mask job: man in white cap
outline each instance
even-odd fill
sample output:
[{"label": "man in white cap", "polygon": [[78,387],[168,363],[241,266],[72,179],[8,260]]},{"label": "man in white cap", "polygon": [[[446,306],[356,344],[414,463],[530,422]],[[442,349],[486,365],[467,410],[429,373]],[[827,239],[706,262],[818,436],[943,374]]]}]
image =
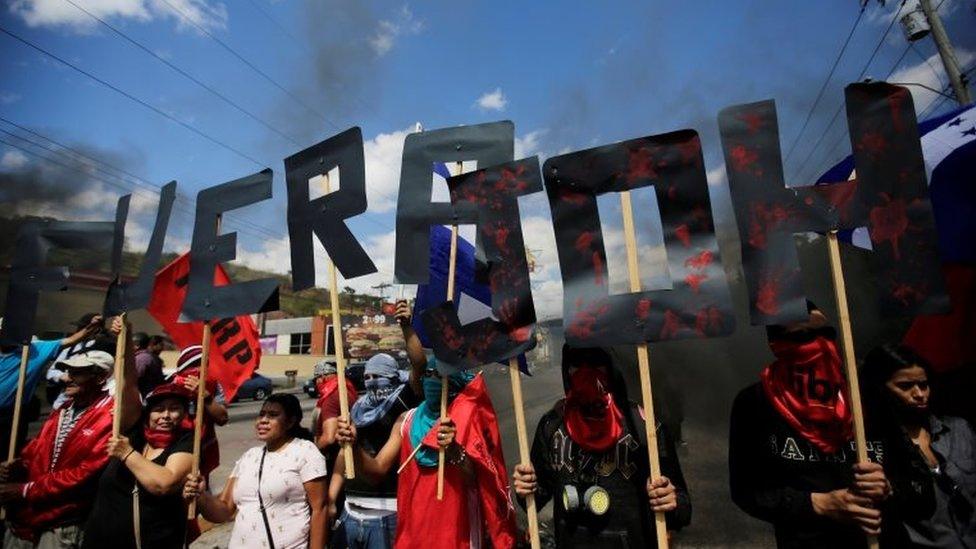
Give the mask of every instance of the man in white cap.
[{"label": "man in white cap", "polygon": [[[45,369],[58,356],[61,350],[73,347],[80,342],[87,340],[101,328],[102,320],[101,315],[95,315],[84,325],[79,324],[77,331],[70,336],[57,340],[34,340],[30,344],[24,387],[24,406],[33,397],[36,387],[44,375]],[[0,346],[0,432],[9,433],[12,428],[14,400],[18,382],[18,373],[22,356],[22,346],[9,344]],[[20,422],[20,430],[17,447],[21,447],[26,434],[28,420],[22,414]],[[0,451],[6,456],[9,441],[8,437],[0,437]]]},{"label": "man in white cap", "polygon": [[[36,547],[44,549],[75,548],[80,546],[82,529],[94,498],[98,477],[108,460],[106,445],[112,433],[112,417],[115,400],[106,390],[105,383],[111,376],[115,359],[109,354],[99,350],[86,350],[57,364],[69,374],[65,392],[68,397],[63,405],[53,410],[36,437],[25,447],[19,460],[0,465],[0,501],[7,506],[11,522],[3,543],[4,549],[23,549]],[[137,419],[141,412],[141,401],[136,382],[132,345],[130,340],[126,354],[124,387],[117,393],[121,399],[123,418]],[[112,333],[118,334],[122,321],[117,317],[112,324]],[[128,430],[132,426],[123,424],[122,431]]]}]

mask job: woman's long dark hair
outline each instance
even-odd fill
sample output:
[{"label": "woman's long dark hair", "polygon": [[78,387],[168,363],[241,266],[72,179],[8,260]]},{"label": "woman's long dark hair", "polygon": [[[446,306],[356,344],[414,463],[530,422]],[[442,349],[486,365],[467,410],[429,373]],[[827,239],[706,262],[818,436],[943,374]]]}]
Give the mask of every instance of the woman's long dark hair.
[{"label": "woman's long dark hair", "polygon": [[861,389],[865,399],[873,405],[891,405],[892,402],[886,384],[893,374],[899,370],[917,366],[923,368],[931,382],[932,373],[930,365],[909,347],[902,345],[885,344],[872,349],[866,356],[859,374]]},{"label": "woman's long dark hair", "polygon": [[286,416],[290,420],[294,420],[294,423],[287,433],[287,436],[307,440],[313,440],[313,435],[311,431],[301,425],[303,413],[299,399],[295,395],[288,393],[275,393],[266,398],[265,403],[275,403],[281,406]]}]

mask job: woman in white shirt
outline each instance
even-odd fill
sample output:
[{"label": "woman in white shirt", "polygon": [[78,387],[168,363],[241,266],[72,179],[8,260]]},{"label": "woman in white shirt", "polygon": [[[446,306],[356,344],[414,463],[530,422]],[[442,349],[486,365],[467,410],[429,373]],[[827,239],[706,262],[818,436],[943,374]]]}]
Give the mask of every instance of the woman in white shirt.
[{"label": "woman in white shirt", "polygon": [[234,526],[229,543],[229,548],[320,549],[325,548],[327,533],[325,525],[326,489],[326,462],[319,450],[310,440],[312,434],[301,426],[302,410],[297,398],[290,394],[274,394],[265,401],[256,422],[257,437],[264,445],[251,448],[239,458],[220,496],[209,495],[201,475],[189,475],[184,488],[184,498],[195,499],[202,515],[209,522],[220,523],[234,519]]}]

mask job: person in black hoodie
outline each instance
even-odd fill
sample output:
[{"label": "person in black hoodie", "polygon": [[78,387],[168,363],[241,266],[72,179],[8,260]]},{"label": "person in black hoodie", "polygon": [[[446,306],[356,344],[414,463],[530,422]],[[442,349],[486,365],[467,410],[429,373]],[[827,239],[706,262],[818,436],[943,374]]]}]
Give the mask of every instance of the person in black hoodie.
[{"label": "person in black hoodie", "polygon": [[881,533],[881,505],[892,495],[892,487],[882,470],[885,442],[869,434],[866,446],[871,463],[858,463],[852,436],[852,417],[842,363],[835,343],[836,331],[828,326],[826,317],[812,304],[808,304],[809,320],[791,326],[767,326],[768,343],[776,359],[761,372],[761,381],[743,389],[734,400],[730,424],[729,463],[731,497],[740,508],[753,517],[773,524],[778,548],[818,548],[865,547],[865,534]]},{"label": "person in black hoodie", "polygon": [[562,371],[566,398],[559,400],[538,424],[531,452],[531,463],[516,465],[513,477],[516,494],[524,505],[524,496],[534,493],[539,510],[553,498],[556,547],[564,548],[635,548],[656,547],[653,512],[665,512],[669,530],[677,530],[689,524],[691,513],[690,499],[671,436],[659,423],[657,435],[662,476],[650,478],[643,410],[629,401],[623,379],[607,353],[597,348],[573,349],[564,345]]}]

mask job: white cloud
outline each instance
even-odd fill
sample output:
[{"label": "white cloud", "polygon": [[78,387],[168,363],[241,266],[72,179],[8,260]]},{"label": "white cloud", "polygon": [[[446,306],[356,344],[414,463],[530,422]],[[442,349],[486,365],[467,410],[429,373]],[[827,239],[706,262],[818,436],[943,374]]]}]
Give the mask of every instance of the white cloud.
[{"label": "white cloud", "polygon": [[508,100],[504,95],[500,87],[499,87],[492,91],[486,92],[477,99],[474,105],[484,110],[503,111],[507,104]]},{"label": "white cloud", "polygon": [[727,182],[727,177],[724,162],[706,172],[706,178],[709,185],[713,187],[724,186]]},{"label": "white cloud", "polygon": [[0,158],[0,167],[10,170],[16,170],[25,166],[28,162],[27,156],[18,150],[7,150]]},{"label": "white cloud", "polygon": [[408,6],[404,5],[396,14],[394,20],[379,20],[375,33],[367,40],[377,56],[383,56],[391,51],[399,37],[419,34],[424,28],[424,22],[415,18]]},{"label": "white cloud", "polygon": [[[900,69],[893,73],[888,81],[895,84],[920,84],[938,90],[943,88],[942,78],[947,81],[939,55],[935,53],[926,60],[906,68]],[[908,85],[907,87],[911,92],[917,113],[921,113],[935,101],[941,99],[940,95],[928,89],[915,85]],[[961,66],[966,66],[976,59],[976,53],[962,48],[956,48],[956,56]],[[947,94],[952,93],[950,88]]]},{"label": "white cloud", "polygon": [[519,159],[536,154],[541,154],[540,145],[540,138],[545,135],[548,131],[547,129],[538,129],[530,132],[520,137],[516,135],[514,146],[514,153],[515,159]]},{"label": "white cloud", "polygon": [[[173,19],[181,30],[191,26],[183,20],[183,16],[208,30],[221,29],[226,28],[228,14],[225,4],[209,0],[88,0],[78,4],[94,15],[102,19],[125,19],[144,23],[157,19]],[[66,27],[79,32],[87,32],[99,24],[82,11],[63,0],[12,0],[9,6],[10,12],[19,17],[30,27]]]},{"label": "white cloud", "polygon": [[390,211],[395,207],[398,194],[401,164],[404,140],[407,135],[414,132],[413,125],[409,128],[388,133],[380,133],[375,138],[364,141],[364,149],[366,165],[366,188],[369,212],[376,213],[382,213]]}]

